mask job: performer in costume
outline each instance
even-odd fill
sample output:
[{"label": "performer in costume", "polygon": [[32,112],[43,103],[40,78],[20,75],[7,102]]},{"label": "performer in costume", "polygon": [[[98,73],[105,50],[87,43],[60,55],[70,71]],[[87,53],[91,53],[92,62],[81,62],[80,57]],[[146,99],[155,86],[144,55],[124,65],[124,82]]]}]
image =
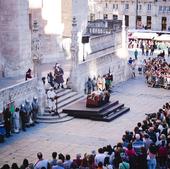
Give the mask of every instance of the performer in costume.
[{"label": "performer in costume", "polygon": [[20,117],[19,108],[17,107],[14,112],[13,114],[14,122],[14,131],[15,133],[19,133],[20,127]]},{"label": "performer in costume", "polygon": [[49,91],[48,89],[47,95],[48,103],[49,111],[50,113],[55,112],[56,107],[55,103],[55,99],[54,99],[56,95],[52,87],[51,87]]},{"label": "performer in costume", "polygon": [[64,72],[60,65],[58,63],[55,67],[54,73],[55,81],[58,85],[57,89],[58,88],[59,89],[61,85],[61,88],[64,88],[63,83],[64,83],[64,79],[63,78]]},{"label": "performer in costume", "polygon": [[38,113],[39,108],[38,101],[37,97],[33,97],[32,106],[32,118],[34,125],[36,122],[36,121]]},{"label": "performer in costume", "polygon": [[26,131],[25,127],[26,129],[26,125],[27,115],[25,109],[25,105],[23,104],[22,103],[20,110],[21,126],[23,131]]}]

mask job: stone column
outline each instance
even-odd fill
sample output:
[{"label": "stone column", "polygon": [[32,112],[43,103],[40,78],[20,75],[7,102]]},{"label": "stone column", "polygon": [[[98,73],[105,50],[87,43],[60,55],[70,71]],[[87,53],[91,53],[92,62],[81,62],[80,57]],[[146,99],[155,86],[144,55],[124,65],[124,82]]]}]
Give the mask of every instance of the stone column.
[{"label": "stone column", "polygon": [[17,77],[20,75],[24,75],[28,68],[32,68],[31,51],[31,33],[29,29],[29,24],[28,5],[28,1],[24,0],[0,0],[0,35],[1,43],[0,48],[1,54],[4,60],[4,73],[5,77]]},{"label": "stone column", "polygon": [[41,79],[42,77],[40,68],[41,64],[42,57],[41,48],[41,42],[39,30],[39,26],[38,21],[35,20],[33,23],[32,30],[32,57],[34,64],[34,74],[37,78],[37,92],[39,104],[39,113],[42,114],[44,113],[45,103],[45,89]]},{"label": "stone column", "polygon": [[78,58],[79,47],[78,46],[78,39],[77,32],[78,34],[77,26],[77,22],[75,17],[73,17],[72,24],[71,40],[71,49],[70,47],[71,54],[72,66],[71,71],[71,75],[72,89],[76,91],[77,89],[76,83],[77,75]]}]

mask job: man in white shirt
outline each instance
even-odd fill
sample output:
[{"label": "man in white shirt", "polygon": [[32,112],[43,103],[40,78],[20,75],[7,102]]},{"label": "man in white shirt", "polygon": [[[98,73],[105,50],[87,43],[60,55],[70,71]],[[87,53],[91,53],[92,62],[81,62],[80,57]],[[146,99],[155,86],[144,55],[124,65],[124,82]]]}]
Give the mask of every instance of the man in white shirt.
[{"label": "man in white shirt", "polygon": [[49,109],[50,113],[52,112],[55,112],[56,107],[55,102],[55,97],[56,95],[52,87],[51,87],[49,91],[47,93],[48,106],[50,110]]},{"label": "man in white shirt", "polygon": [[45,167],[45,169],[50,169],[50,165],[48,161],[49,160],[44,160],[43,157],[42,153],[40,152],[37,153],[38,160],[34,165],[34,169],[42,169],[40,168]]},{"label": "man in white shirt", "polygon": [[98,154],[96,154],[95,159],[95,163],[97,166],[99,162],[102,162],[104,165],[104,160],[106,156],[106,153],[105,155],[102,148],[99,148],[98,150]]}]

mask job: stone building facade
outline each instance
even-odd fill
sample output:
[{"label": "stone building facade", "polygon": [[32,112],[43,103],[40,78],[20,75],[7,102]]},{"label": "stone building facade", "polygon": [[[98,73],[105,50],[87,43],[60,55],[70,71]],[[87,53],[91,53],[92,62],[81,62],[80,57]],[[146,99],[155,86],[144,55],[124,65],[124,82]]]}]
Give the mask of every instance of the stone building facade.
[{"label": "stone building facade", "polygon": [[122,20],[124,14],[125,18],[125,22],[126,26],[130,29],[150,29],[154,31],[170,31],[170,0],[120,0],[122,1],[116,0],[89,0],[89,20],[98,19],[113,19],[117,18]]},{"label": "stone building facade", "polygon": [[0,0],[0,78],[3,77],[17,77],[24,74],[25,73],[27,69],[32,67],[31,52],[31,33],[29,29],[29,25],[28,23],[29,19],[28,10],[28,1],[18,0]]}]

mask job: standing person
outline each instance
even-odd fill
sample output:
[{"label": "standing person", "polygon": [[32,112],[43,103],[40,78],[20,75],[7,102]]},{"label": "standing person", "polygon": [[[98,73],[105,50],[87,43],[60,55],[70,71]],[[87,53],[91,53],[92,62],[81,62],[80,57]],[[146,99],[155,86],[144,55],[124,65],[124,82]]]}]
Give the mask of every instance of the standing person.
[{"label": "standing person", "polygon": [[26,73],[25,78],[26,81],[31,78],[32,78],[32,74],[31,76],[32,72],[30,68],[29,68]]},{"label": "standing person", "polygon": [[20,110],[20,115],[21,123],[21,127],[23,131],[26,131],[26,128],[25,130],[26,126],[26,122],[27,116],[25,109],[25,105],[23,104],[22,103]]},{"label": "standing person", "polygon": [[20,118],[19,109],[17,106],[14,113],[13,112],[14,124],[14,131],[15,133],[19,133],[20,127]]},{"label": "standing person", "polygon": [[97,81],[97,90],[103,91],[105,88],[105,79],[99,75],[98,74]]},{"label": "standing person", "polygon": [[38,101],[37,97],[33,97],[32,106],[32,118],[34,125],[36,122],[36,121],[38,113],[39,108]]},{"label": "standing person", "polygon": [[93,89],[93,83],[90,77],[89,77],[87,82],[85,84],[85,93],[87,94],[91,94],[91,93]]},{"label": "standing person", "polygon": [[135,61],[136,60],[138,59],[138,53],[137,48],[134,52]]},{"label": "standing person", "polygon": [[32,117],[32,107],[30,101],[26,99],[25,102],[25,109],[27,116],[27,120],[26,123],[28,124],[26,124],[28,127],[33,124]]},{"label": "standing person", "polygon": [[49,72],[47,75],[47,79],[48,83],[52,86],[50,87],[54,87],[54,78],[52,74],[52,72]]},{"label": "standing person", "polygon": [[7,109],[4,109],[3,113],[4,119],[4,124],[6,132],[6,136],[9,137],[11,134],[11,113],[9,107],[5,108]]},{"label": "standing person", "polygon": [[170,55],[170,47],[168,47],[168,58]]},{"label": "standing person", "polygon": [[54,98],[56,95],[52,87],[48,90],[47,95],[48,103],[49,111],[50,113],[55,112],[55,107],[56,107]]},{"label": "standing person", "polygon": [[153,143],[152,143],[149,148],[148,153],[147,159],[148,161],[147,160],[148,168],[149,169],[156,169],[157,163],[156,159],[157,149],[156,145]]},{"label": "standing person", "polygon": [[59,89],[61,85],[61,89],[62,88],[64,88],[63,83],[64,83],[64,79],[63,78],[64,72],[60,65],[61,64],[57,64],[55,67],[54,73],[55,79],[55,80],[58,85],[57,89]]}]

